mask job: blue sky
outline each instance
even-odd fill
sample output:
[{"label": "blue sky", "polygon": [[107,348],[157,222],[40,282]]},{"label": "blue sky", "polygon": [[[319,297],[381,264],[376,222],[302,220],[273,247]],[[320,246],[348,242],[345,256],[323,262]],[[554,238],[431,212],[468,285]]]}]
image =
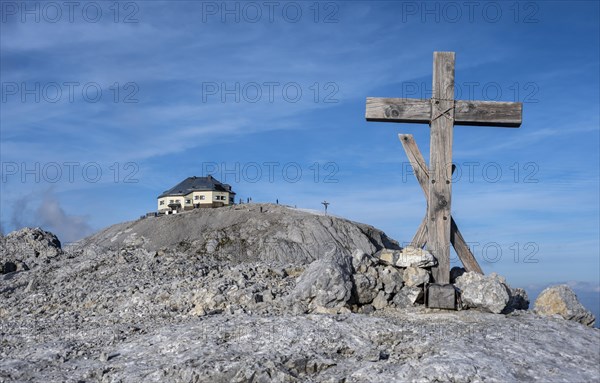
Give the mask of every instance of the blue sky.
[{"label": "blue sky", "polygon": [[523,123],[520,129],[458,126],[454,132],[454,160],[461,174],[453,186],[453,215],[485,271],[504,274],[512,284],[524,286],[570,280],[599,291],[599,145],[599,6],[594,1],[470,2],[215,2],[183,1],[83,2],[71,9],[62,2],[0,2],[1,140],[0,220],[4,234],[25,225],[41,226],[58,234],[63,241],[73,241],[111,224],[134,219],[156,208],[156,196],[189,175],[201,175],[211,168],[217,178],[232,184],[239,197],[322,210],[321,201],[328,200],[330,213],[379,227],[401,242],[409,242],[425,212],[425,202],[396,134],[412,133],[425,157],[429,158],[429,134],[427,125],[378,123],[364,121],[366,96],[428,98],[431,93],[432,51],[456,51],[456,98],[524,102]]}]

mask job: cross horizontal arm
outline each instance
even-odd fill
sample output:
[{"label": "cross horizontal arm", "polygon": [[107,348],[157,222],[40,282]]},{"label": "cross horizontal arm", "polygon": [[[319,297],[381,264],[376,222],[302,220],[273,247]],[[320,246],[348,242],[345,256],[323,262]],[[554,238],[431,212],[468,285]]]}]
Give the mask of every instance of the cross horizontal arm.
[{"label": "cross horizontal arm", "polygon": [[[509,127],[520,127],[522,120],[522,103],[514,102],[470,101],[455,100],[454,125],[490,126]],[[389,98],[380,98],[368,97],[366,103],[366,121],[417,123],[429,123],[431,118],[431,101],[427,99]]]},{"label": "cross horizontal arm", "polygon": [[522,120],[522,103],[518,102],[473,101],[467,101],[457,100],[455,103],[455,125],[491,126],[506,127],[520,127]]},{"label": "cross horizontal arm", "polygon": [[390,98],[378,98],[368,97],[366,103],[366,121],[393,122],[420,123],[429,123],[431,118],[431,103],[429,99]]}]

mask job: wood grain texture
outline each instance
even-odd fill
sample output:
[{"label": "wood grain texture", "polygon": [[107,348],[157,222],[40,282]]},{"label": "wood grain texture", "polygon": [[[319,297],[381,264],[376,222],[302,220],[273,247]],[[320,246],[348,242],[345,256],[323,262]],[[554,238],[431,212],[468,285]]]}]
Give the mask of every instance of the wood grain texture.
[{"label": "wood grain texture", "polygon": [[472,253],[468,245],[460,232],[458,226],[453,218],[451,218],[451,234],[450,236],[451,242],[465,269],[469,272],[475,272],[483,275],[484,274],[481,268],[476,259]]},{"label": "wood grain texture", "polygon": [[518,102],[503,102],[481,101],[471,101],[457,100],[455,103],[455,125],[487,126],[506,127],[520,127],[522,120],[522,103]]},{"label": "wood grain texture", "polygon": [[[399,138],[406,153],[415,175],[426,197],[426,201],[429,201],[429,187],[428,183],[429,177],[429,171],[426,163],[412,135],[406,134],[399,134]],[[411,245],[418,248],[423,248],[427,241],[427,215],[426,215],[416,232],[411,242]]]},{"label": "wood grain texture", "polygon": [[[408,157],[416,177],[420,185],[424,192],[427,201],[429,201],[429,174],[425,160],[416,143],[413,136],[409,134],[399,134],[398,136]],[[450,240],[456,251],[459,258],[467,271],[472,271],[483,274],[482,270],[461,233],[453,218],[451,216],[451,229]],[[427,241],[427,214],[419,226],[411,242],[412,246],[420,248],[424,247]],[[452,174],[455,170],[455,166],[452,166]]]},{"label": "wood grain texture", "polygon": [[429,123],[431,115],[431,105],[430,100],[397,98],[375,98],[369,97],[366,101],[366,114],[365,116],[367,121],[393,122],[408,123]]},{"label": "wood grain texture", "polygon": [[[454,106],[454,125],[513,127],[519,127],[522,122],[522,103],[514,102],[472,101],[456,100]],[[431,115],[431,100],[398,98],[376,98],[368,97],[366,104],[366,121],[417,123],[429,123]]]},{"label": "wood grain texture", "polygon": [[428,186],[429,170],[424,158],[415,141],[413,136],[409,134],[399,134],[398,136],[404,149],[418,181],[426,196],[426,199],[429,200],[429,190]]},{"label": "wood grain texture", "polygon": [[451,52],[434,52],[432,109],[430,127],[430,172],[427,235],[427,248],[437,259],[438,265],[432,269],[434,279],[436,283],[449,283],[450,261],[451,175],[454,110],[454,72],[455,54]]}]

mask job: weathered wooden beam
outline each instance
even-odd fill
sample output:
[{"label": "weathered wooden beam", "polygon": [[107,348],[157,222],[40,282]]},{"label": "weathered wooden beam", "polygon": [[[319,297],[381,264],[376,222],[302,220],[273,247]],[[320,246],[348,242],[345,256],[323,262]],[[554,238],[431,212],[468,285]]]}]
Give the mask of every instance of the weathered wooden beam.
[{"label": "weathered wooden beam", "polygon": [[455,103],[455,125],[487,126],[508,127],[520,127],[522,120],[522,103],[518,102],[471,101],[457,100]]},{"label": "weathered wooden beam", "polygon": [[454,218],[451,217],[451,234],[450,236],[451,242],[456,252],[464,266],[466,271],[472,271],[483,275],[484,274],[481,268],[462,235],[459,230]]},{"label": "weathered wooden beam", "polygon": [[[405,151],[411,165],[416,178],[426,197],[426,201],[429,201],[429,171],[425,161],[412,135],[406,134],[399,134],[399,138]],[[427,241],[426,234],[427,236],[427,213],[411,241],[411,245],[418,248],[423,248]]]},{"label": "weathered wooden beam", "polygon": [[[429,172],[425,160],[416,143],[412,135],[408,134],[398,134],[399,138],[408,157],[416,177],[425,194],[427,202],[429,199]],[[483,274],[482,270],[466,242],[453,218],[451,216],[451,233],[450,238],[458,256],[467,271],[474,271]],[[427,241],[427,216],[425,216],[415,234],[411,242],[412,246],[420,248],[424,247]],[[452,174],[455,170],[454,164],[452,168]]]},{"label": "weathered wooden beam", "polygon": [[[399,134],[399,138],[402,144],[419,184],[424,192],[427,204],[429,200],[429,172],[425,160],[412,135],[408,134]],[[423,248],[427,242],[427,213],[418,228],[411,242],[411,245],[419,248]],[[452,171],[454,173],[454,165]]]},{"label": "weathered wooden beam", "polygon": [[425,215],[416,232],[412,239],[411,244],[413,247],[422,248],[426,245],[427,241],[427,215]]},{"label": "weathered wooden beam", "polygon": [[421,188],[426,196],[426,200],[429,200],[429,187],[428,183],[429,177],[429,170],[423,156],[416,143],[413,136],[409,134],[399,134],[398,136],[413,170]]},{"label": "weathered wooden beam", "polygon": [[[522,102],[469,101],[456,100],[454,106],[454,125],[513,127],[519,127],[522,122]],[[366,104],[366,121],[413,123],[429,123],[431,116],[431,100],[399,98],[376,98],[368,97]]]},{"label": "weathered wooden beam", "polygon": [[430,127],[430,172],[427,235],[427,248],[437,259],[438,265],[432,268],[434,282],[443,284],[449,283],[450,261],[451,179],[451,168],[447,165],[452,164],[452,151],[454,112],[454,70],[455,56],[454,52],[434,52],[432,109]]},{"label": "weathered wooden beam", "polygon": [[413,123],[429,123],[431,116],[431,104],[430,100],[418,99],[396,98],[378,98],[368,97],[366,101],[366,121],[392,122]]}]

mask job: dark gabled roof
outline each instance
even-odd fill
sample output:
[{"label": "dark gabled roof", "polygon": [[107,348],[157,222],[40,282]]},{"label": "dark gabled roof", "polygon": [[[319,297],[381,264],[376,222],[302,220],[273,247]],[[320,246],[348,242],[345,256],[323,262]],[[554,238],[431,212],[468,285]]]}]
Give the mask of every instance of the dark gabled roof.
[{"label": "dark gabled roof", "polygon": [[235,194],[231,189],[230,185],[222,183],[210,175],[206,177],[189,177],[172,188],[162,193],[158,198],[161,198],[167,196],[183,196],[188,194],[193,191],[213,191],[228,192],[231,194]]}]

